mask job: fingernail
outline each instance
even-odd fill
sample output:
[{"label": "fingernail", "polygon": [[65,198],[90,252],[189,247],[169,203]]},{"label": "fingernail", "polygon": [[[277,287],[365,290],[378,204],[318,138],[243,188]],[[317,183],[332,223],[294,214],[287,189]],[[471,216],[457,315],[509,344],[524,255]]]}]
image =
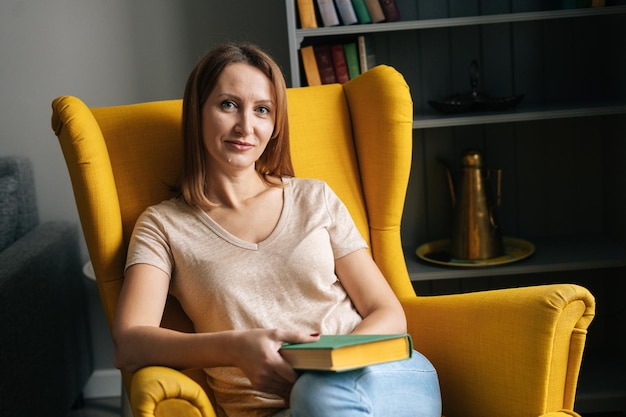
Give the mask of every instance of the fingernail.
[{"label": "fingernail", "polygon": [[310,334],[310,336],[315,337],[320,336],[320,333],[314,333]]}]

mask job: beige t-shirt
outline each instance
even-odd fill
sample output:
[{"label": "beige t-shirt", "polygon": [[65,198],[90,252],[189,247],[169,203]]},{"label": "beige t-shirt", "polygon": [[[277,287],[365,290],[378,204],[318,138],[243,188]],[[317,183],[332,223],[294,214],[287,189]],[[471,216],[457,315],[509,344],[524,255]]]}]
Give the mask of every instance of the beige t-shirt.
[{"label": "beige t-shirt", "polygon": [[[177,298],[199,332],[262,328],[276,328],[326,334],[348,334],[362,320],[334,273],[334,260],[367,246],[343,204],[326,183],[318,180],[285,178],[283,210],[275,229],[265,240],[257,244],[241,240],[224,230],[203,211],[189,206],[180,199],[172,199],[148,208],[137,221],[128,252],[127,267],[137,263],[148,263],[161,269],[171,276],[170,292]],[[205,368],[218,402],[229,416],[266,416],[285,406],[280,398],[252,389],[249,381],[237,367]]]}]

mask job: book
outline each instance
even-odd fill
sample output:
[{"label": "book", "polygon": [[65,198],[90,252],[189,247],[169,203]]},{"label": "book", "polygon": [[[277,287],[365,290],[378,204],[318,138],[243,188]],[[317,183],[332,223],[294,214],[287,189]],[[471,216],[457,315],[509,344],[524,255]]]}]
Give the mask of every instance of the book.
[{"label": "book", "polygon": [[313,46],[307,46],[301,47],[300,51],[301,55],[301,59],[303,66],[308,85],[311,86],[320,85],[322,84],[319,71],[317,64],[316,59],[313,48]]},{"label": "book", "polygon": [[323,84],[332,84],[337,82],[336,74],[335,73],[330,45],[326,44],[321,45],[314,45],[313,48],[322,85]]},{"label": "book", "polygon": [[358,20],[358,23],[363,24],[371,23],[372,21],[368,11],[364,0],[351,0],[354,9]]},{"label": "book", "polygon": [[409,334],[393,334],[389,335],[322,335],[317,342],[297,344],[285,344],[280,348],[280,353],[295,369],[306,370],[322,370],[340,372],[372,365],[406,359],[412,357],[412,340]]},{"label": "book", "polygon": [[359,62],[361,74],[372,68],[376,65],[376,58],[374,49],[370,35],[360,35],[357,39],[357,44],[359,56]]},{"label": "book", "polygon": [[383,11],[385,17],[385,21],[390,22],[396,21],[400,20],[400,12],[396,0],[380,0],[381,7]]},{"label": "book", "polygon": [[369,14],[372,22],[375,23],[384,22],[385,18],[380,1],[381,0],[364,0]]},{"label": "book", "polygon": [[358,23],[358,19],[351,0],[334,0],[336,6],[339,13],[339,16],[343,25],[350,25]]},{"label": "book", "polygon": [[350,80],[356,78],[361,73],[360,68],[357,44],[356,42],[348,42],[343,45],[348,69],[349,76]]},{"label": "book", "polygon": [[315,0],[297,0],[297,4],[298,12],[300,20],[300,28],[316,28],[318,27],[314,3]]},{"label": "book", "polygon": [[343,84],[350,80],[347,63],[345,55],[344,48],[343,44],[332,44],[330,48],[331,48],[331,52],[333,64],[337,82]]},{"label": "book", "polygon": [[327,27],[330,26],[336,26],[340,24],[338,15],[334,4],[334,0],[316,0],[317,2],[319,12],[322,20],[323,26]]}]

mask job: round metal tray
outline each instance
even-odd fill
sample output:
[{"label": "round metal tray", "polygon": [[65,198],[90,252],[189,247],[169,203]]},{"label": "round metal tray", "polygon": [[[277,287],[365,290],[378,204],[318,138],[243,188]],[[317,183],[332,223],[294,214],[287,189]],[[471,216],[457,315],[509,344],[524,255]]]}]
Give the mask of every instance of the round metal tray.
[{"label": "round metal tray", "polygon": [[509,109],[518,105],[524,97],[524,95],[519,95],[504,97],[498,97],[494,98],[478,93],[468,93],[466,94],[456,95],[448,97],[442,100],[430,100],[429,103],[435,110],[445,114],[452,114],[477,111],[500,111]]},{"label": "round metal tray", "polygon": [[493,266],[511,263],[519,261],[528,257],[534,253],[535,249],[533,244],[523,239],[511,237],[503,237],[503,241],[505,248],[505,254],[499,257],[483,260],[464,260],[452,258],[449,252],[450,243],[450,239],[444,239],[426,243],[418,247],[416,251],[417,256],[422,260],[431,263],[448,266],[459,267],[482,267]]}]

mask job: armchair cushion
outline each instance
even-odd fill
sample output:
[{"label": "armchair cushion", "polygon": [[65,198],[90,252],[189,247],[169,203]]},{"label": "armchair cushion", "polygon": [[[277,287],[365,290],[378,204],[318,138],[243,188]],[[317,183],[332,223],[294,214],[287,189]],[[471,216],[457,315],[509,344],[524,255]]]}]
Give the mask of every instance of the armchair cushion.
[{"label": "armchair cushion", "polygon": [[15,239],[17,228],[17,212],[18,210],[16,194],[17,184],[17,180],[12,176],[0,177],[0,252],[7,248]]},{"label": "armchair cushion", "polygon": [[0,177],[10,176],[16,180],[17,184],[15,192],[15,197],[17,201],[18,210],[17,215],[17,222],[16,239],[35,227],[39,222],[38,210],[36,200],[36,194],[31,160],[23,156],[5,156],[0,158]]},{"label": "armchair cushion", "polygon": [[39,221],[35,195],[35,188],[31,164],[28,158],[20,156],[2,156],[0,160],[0,252],[5,249],[13,242],[37,225]]},{"label": "armchair cushion", "polygon": [[80,394],[93,368],[84,287],[79,256],[77,225],[66,222],[43,222],[17,240],[0,254],[0,331],[2,343],[0,390],[3,415],[11,415],[64,417]]},{"label": "armchair cushion", "polygon": [[79,396],[93,368],[79,246],[77,225],[59,221],[38,223],[34,184],[30,162],[24,157],[0,157],[0,227],[6,227],[0,234],[7,245],[0,252],[0,334],[2,338],[2,353],[0,357],[0,407],[2,415],[16,415],[64,417]]}]

